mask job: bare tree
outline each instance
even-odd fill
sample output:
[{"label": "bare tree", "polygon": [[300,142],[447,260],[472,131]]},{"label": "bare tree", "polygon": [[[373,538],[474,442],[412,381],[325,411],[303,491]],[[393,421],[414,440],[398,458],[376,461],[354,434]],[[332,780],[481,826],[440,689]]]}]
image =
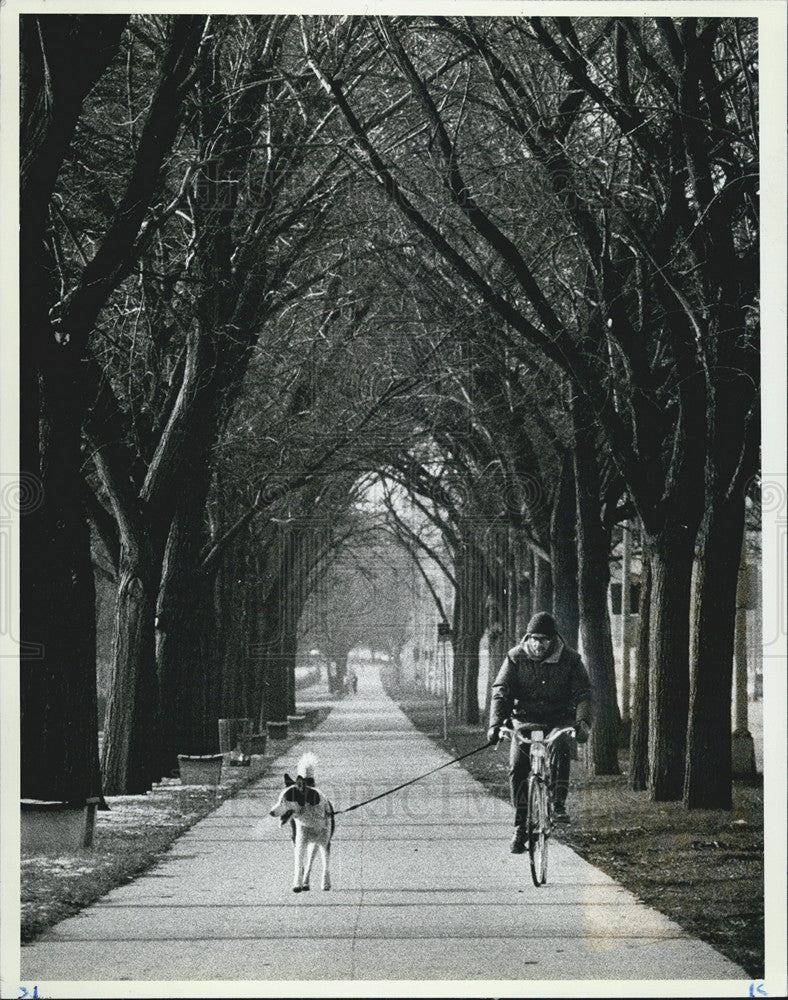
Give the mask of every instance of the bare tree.
[{"label": "bare tree", "polygon": [[90,393],[87,341],[106,298],[126,273],[178,121],[177,111],[201,33],[202,20],[187,18],[173,26],[157,90],[126,186],[93,255],[69,289],[63,289],[61,264],[53,241],[44,242],[50,232],[48,214],[58,177],[86,97],[116,53],[127,18],[65,17],[26,18],[23,25],[23,52],[21,201],[23,468],[40,470],[47,500],[35,518],[23,525],[23,629],[44,640],[44,670],[26,671],[23,680],[23,759],[31,796],[77,800],[98,792],[94,596],[88,532],[82,507],[81,430]]},{"label": "bare tree", "polygon": [[[509,328],[495,333],[505,342],[520,337],[558,364],[585,398],[591,415],[600,427],[647,532],[653,573],[650,632],[650,786],[655,799],[679,798],[683,786],[689,695],[689,598],[695,539],[704,509],[705,468],[718,470],[725,496],[741,496],[739,485],[753,469],[749,445],[756,422],[754,329],[742,321],[756,290],[749,264],[753,258],[754,117],[721,103],[720,79],[731,67],[742,102],[754,92],[751,67],[726,39],[739,30],[735,22],[685,20],[647,22],[526,20],[441,23],[450,37],[481,61],[496,92],[502,118],[540,167],[587,272],[584,299],[592,308],[570,320],[566,294],[556,294],[556,273],[525,250],[508,220],[473,195],[466,176],[472,145],[462,143],[467,118],[461,96],[429,75],[437,60],[447,65],[456,51],[434,40],[425,23],[370,22],[384,52],[410,91],[430,140],[423,161],[434,165],[436,182],[420,205],[395,157],[386,162],[373,130],[356,113],[363,96],[312,58],[314,71],[347,122],[351,134],[393,203]],[[705,440],[717,440],[721,422],[733,433],[734,472],[725,472],[719,452],[708,466]],[[482,247],[504,266],[509,285],[494,284],[479,266]],[[559,88],[540,92],[529,74],[529,60],[550,68]],[[434,199],[452,208],[441,222],[431,220]],[[725,743],[726,714],[716,710],[717,736]],[[724,754],[718,788],[730,782]],[[730,366],[715,363],[722,346]],[[593,199],[597,188],[605,192],[603,205]],[[667,421],[653,406],[661,397]],[[727,383],[722,371],[742,373]],[[598,63],[604,70],[591,76],[588,67]],[[647,121],[643,102],[656,109]],[[611,392],[611,377],[624,393]],[[694,750],[696,762],[710,757]],[[722,335],[736,328],[742,337]],[[710,300],[720,307],[703,311]]]}]

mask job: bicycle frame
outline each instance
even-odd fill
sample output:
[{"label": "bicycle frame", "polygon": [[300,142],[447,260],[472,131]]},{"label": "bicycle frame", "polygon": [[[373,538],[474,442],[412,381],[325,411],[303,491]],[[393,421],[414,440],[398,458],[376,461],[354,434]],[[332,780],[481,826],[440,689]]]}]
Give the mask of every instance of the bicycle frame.
[{"label": "bicycle frame", "polygon": [[[551,815],[552,813],[552,793],[550,769],[550,751],[556,740],[565,735],[575,736],[576,730],[574,726],[555,728],[545,737],[543,727],[525,724],[520,730],[510,727],[501,727],[500,732],[503,738],[515,738],[519,742],[530,747],[531,773],[539,775],[547,784],[550,793]],[[527,730],[530,735],[524,735],[523,730]]]},{"label": "bicycle frame", "polygon": [[516,739],[522,744],[529,746],[531,769],[528,786],[528,817],[527,822],[529,851],[533,883],[538,887],[546,883],[547,867],[548,839],[552,831],[554,806],[551,758],[551,749],[556,740],[565,735],[575,735],[576,731],[573,726],[553,729],[546,737],[543,728],[532,725],[524,724],[521,729],[502,727],[500,731],[501,737]]}]

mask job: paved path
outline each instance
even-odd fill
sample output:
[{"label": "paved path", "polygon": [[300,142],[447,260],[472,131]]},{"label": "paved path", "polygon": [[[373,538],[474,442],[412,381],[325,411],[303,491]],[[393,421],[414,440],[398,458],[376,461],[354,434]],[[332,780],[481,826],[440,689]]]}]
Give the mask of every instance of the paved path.
[{"label": "paved path", "polygon": [[228,801],[184,835],[154,871],[110,893],[95,905],[56,926],[37,942],[22,949],[22,977],[27,982],[98,980],[656,980],[744,980],[744,971],[618,886],[613,880],[558,843],[551,843],[549,884],[537,890],[531,883],[527,858],[509,855],[510,810],[456,764],[409,788],[339,818],[332,860],[332,892],[291,893],[292,851],[288,835],[267,814],[279,790],[284,769],[293,773],[299,753],[308,747],[318,755],[317,781],[339,810],[450,759],[415,729],[382,690],[377,674],[364,671],[357,696],[339,703],[324,723],[272,768],[271,776]]}]

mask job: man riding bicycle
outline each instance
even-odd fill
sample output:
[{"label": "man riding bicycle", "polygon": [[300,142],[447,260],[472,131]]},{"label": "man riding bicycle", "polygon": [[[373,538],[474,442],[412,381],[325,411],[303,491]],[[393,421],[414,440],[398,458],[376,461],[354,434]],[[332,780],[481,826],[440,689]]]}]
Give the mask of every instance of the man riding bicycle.
[{"label": "man riding bicycle", "polygon": [[[521,728],[524,723],[541,726],[547,733],[551,728],[575,725],[577,742],[587,742],[592,718],[590,680],[580,655],[566,645],[558,634],[555,621],[550,614],[541,611],[529,620],[526,634],[520,644],[510,650],[493,684],[488,740],[497,740],[504,721],[510,718],[515,728]],[[510,848],[512,853],[524,853],[527,837],[527,796],[530,759],[528,747],[513,738],[511,745],[509,774],[512,805],[515,810],[515,832]],[[555,740],[553,750],[555,821],[565,823],[569,821],[565,806],[570,766],[571,743],[567,736]]]}]

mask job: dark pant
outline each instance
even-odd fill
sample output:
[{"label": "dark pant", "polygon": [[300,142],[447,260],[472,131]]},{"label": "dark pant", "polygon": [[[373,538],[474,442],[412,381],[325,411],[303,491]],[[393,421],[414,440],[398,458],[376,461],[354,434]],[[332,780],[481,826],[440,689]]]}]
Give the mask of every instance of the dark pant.
[{"label": "dark pant", "polygon": [[[511,744],[509,773],[511,801],[515,810],[514,825],[524,825],[527,820],[528,779],[530,772],[530,747],[513,738]],[[571,741],[565,734],[552,744],[550,753],[551,759],[551,783],[555,804],[563,807],[567,796],[570,767]],[[543,727],[546,736],[554,726],[572,725],[572,722],[561,722]]]}]

